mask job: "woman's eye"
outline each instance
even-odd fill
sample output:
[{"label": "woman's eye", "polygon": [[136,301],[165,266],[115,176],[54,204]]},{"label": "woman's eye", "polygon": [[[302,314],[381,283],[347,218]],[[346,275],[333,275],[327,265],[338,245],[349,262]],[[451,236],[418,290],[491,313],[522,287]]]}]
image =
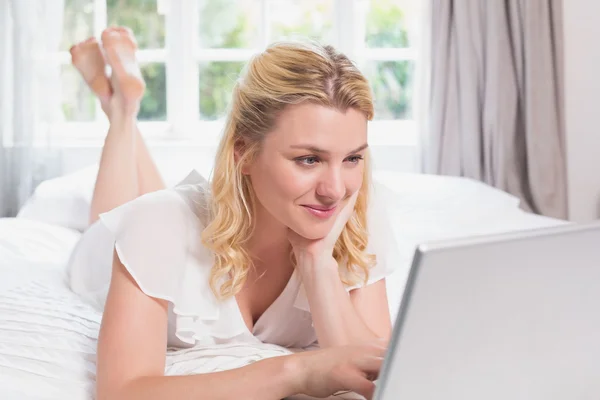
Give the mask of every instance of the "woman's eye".
[{"label": "woman's eye", "polygon": [[347,160],[355,164],[357,164],[361,159],[362,161],[363,157],[358,155],[356,156],[352,156],[347,158]]},{"label": "woman's eye", "polygon": [[317,157],[311,156],[307,156],[309,157],[302,157],[297,159],[298,162],[305,165],[313,165],[318,162],[318,161]]}]

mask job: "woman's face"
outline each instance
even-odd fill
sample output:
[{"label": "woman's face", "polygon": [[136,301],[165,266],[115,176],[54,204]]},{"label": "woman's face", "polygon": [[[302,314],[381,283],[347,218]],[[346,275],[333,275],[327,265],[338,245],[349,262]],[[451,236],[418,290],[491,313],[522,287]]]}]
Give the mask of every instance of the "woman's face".
[{"label": "woman's face", "polygon": [[316,239],[326,236],[330,230],[338,214],[353,193],[360,189],[363,181],[364,161],[367,143],[367,121],[365,115],[355,109],[349,109],[344,113],[334,109],[313,104],[301,104],[287,107],[279,117],[275,128],[266,136],[261,150],[254,161],[244,170],[250,177],[257,198],[263,208],[277,220],[305,238]]}]

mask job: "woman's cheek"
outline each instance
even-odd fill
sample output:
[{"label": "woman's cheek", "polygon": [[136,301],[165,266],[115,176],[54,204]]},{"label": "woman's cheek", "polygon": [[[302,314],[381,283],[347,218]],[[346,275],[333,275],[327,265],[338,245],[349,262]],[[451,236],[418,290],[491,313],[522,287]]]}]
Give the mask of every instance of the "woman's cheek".
[{"label": "woman's cheek", "polygon": [[308,171],[302,171],[300,167],[297,166],[289,167],[280,169],[280,173],[277,180],[287,195],[293,199],[296,199],[304,195],[314,187],[315,178],[315,174]]},{"label": "woman's cheek", "polygon": [[364,168],[360,167],[356,167],[347,175],[345,184],[348,192],[353,193],[359,190],[363,183],[363,178]]}]

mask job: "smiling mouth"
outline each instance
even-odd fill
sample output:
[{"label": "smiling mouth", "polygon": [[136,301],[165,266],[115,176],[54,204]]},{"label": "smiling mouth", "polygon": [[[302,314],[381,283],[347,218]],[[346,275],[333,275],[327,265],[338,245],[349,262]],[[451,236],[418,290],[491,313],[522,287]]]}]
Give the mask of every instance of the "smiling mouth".
[{"label": "smiling mouth", "polygon": [[304,207],[308,207],[319,211],[329,211],[335,209],[335,206],[328,207],[315,205],[304,205]]},{"label": "smiling mouth", "polygon": [[326,219],[332,216],[334,213],[337,207],[336,206],[332,207],[328,207],[314,206],[303,205],[302,207],[304,207],[310,214],[319,218]]}]

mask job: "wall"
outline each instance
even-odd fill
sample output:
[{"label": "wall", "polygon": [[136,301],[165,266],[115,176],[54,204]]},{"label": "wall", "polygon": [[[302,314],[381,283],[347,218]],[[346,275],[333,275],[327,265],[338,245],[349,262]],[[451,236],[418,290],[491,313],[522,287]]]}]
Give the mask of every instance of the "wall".
[{"label": "wall", "polygon": [[600,16],[600,1],[584,0],[563,0],[564,17],[565,81],[565,106],[566,128],[567,168],[569,207],[569,219],[580,222],[588,221],[600,217],[600,46],[596,43],[600,36],[600,25],[597,20]]}]

